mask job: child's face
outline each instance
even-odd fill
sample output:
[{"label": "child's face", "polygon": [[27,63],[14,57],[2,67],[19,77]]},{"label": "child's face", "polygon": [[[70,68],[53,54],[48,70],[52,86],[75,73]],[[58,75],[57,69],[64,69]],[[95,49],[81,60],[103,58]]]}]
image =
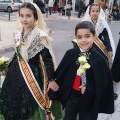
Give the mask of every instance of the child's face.
[{"label": "child's face", "polygon": [[94,35],[91,33],[89,29],[79,29],[78,28],[76,37],[79,47],[84,50],[88,50],[92,47],[94,39]]},{"label": "child's face", "polygon": [[93,20],[97,20],[100,12],[99,7],[100,6],[92,6],[90,11],[90,15]]},{"label": "child's face", "polygon": [[30,29],[34,26],[35,20],[34,16],[33,11],[27,8],[21,8],[20,11],[20,21],[24,28]]}]

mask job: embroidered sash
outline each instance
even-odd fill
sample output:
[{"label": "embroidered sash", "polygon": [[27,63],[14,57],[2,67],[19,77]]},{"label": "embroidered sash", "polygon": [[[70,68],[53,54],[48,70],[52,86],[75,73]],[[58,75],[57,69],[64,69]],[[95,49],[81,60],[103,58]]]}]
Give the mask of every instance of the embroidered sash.
[{"label": "embroidered sash", "polygon": [[43,110],[47,109],[46,108],[46,102],[42,92],[40,88],[39,87],[38,83],[37,83],[33,74],[30,68],[29,67],[28,63],[23,59],[25,58],[21,58],[19,62],[20,69],[25,80],[25,81],[31,92],[36,101]]},{"label": "embroidered sash", "polygon": [[[35,78],[28,64],[25,59],[21,56],[22,57],[18,60],[20,68],[21,71],[25,81],[31,93],[38,104],[43,110],[47,110],[50,106],[50,103],[47,103],[45,98],[36,80],[35,79]],[[47,120],[53,120],[53,118],[52,114],[46,114]]]},{"label": "embroidered sash", "polygon": [[96,36],[94,40],[94,42],[102,51],[109,60],[113,59],[110,57],[106,48],[102,42],[103,41],[99,40],[100,39]]}]

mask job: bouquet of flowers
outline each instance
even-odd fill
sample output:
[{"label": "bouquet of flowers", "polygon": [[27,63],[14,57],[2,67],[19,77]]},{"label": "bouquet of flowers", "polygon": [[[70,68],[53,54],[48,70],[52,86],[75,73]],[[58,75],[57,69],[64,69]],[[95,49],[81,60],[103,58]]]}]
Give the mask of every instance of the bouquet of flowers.
[{"label": "bouquet of flowers", "polygon": [[5,71],[8,66],[9,64],[9,58],[1,57],[0,58],[0,72],[4,71],[4,69]]},{"label": "bouquet of flowers", "polygon": [[80,57],[78,57],[78,61],[77,61],[80,65],[77,71],[77,74],[81,76],[82,81],[82,85],[80,86],[86,86],[86,70],[90,68],[90,64],[88,63],[87,59],[89,59],[89,53],[82,53]]}]

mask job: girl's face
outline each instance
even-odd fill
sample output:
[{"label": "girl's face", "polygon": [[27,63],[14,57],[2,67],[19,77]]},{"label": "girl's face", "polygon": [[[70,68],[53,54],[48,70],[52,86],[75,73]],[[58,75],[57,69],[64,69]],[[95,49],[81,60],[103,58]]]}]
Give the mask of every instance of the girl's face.
[{"label": "girl's face", "polygon": [[91,33],[89,29],[79,29],[78,28],[76,37],[79,47],[84,50],[88,50],[92,47],[94,39],[94,35]]},{"label": "girl's face", "polygon": [[100,6],[92,6],[90,10],[90,15],[93,20],[97,20],[100,12],[99,7]]},{"label": "girl's face", "polygon": [[32,10],[27,8],[21,8],[20,10],[20,14],[19,18],[20,16],[20,21],[24,29],[30,29],[34,26],[35,20],[34,15]]}]

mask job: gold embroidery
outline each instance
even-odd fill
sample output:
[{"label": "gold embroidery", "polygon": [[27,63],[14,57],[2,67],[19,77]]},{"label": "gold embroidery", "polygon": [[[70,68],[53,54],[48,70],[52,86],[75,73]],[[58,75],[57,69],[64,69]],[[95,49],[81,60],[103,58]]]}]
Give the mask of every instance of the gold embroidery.
[{"label": "gold embroidery", "polygon": [[102,42],[100,41],[98,37],[96,37],[94,41],[95,45],[96,43],[97,45],[103,52],[107,57],[107,58],[111,60],[111,57],[110,57],[106,48]]}]

